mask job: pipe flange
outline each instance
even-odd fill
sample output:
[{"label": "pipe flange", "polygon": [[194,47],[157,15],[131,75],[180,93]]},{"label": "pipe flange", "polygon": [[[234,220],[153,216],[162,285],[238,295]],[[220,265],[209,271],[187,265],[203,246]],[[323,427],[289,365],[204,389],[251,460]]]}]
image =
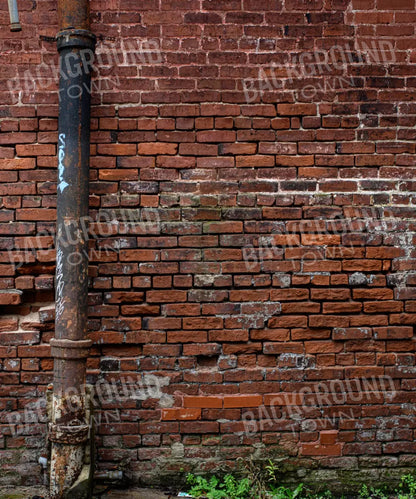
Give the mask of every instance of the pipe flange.
[{"label": "pipe flange", "polygon": [[77,444],[82,443],[88,440],[89,430],[89,426],[84,424],[85,425],[57,425],[53,423],[49,423],[49,432],[48,437],[50,441],[59,443],[64,444]]},{"label": "pipe flange", "polygon": [[50,341],[51,349],[51,353],[52,357],[56,358],[67,359],[81,359],[89,357],[89,350],[92,344],[92,340],[88,339],[82,340],[78,340],[60,339],[52,338]]},{"label": "pipe flange", "polygon": [[78,29],[66,29],[60,32],[56,35],[57,45],[58,52],[66,48],[78,47],[79,48],[86,48],[94,51],[96,42],[96,36],[92,32],[88,30]]}]

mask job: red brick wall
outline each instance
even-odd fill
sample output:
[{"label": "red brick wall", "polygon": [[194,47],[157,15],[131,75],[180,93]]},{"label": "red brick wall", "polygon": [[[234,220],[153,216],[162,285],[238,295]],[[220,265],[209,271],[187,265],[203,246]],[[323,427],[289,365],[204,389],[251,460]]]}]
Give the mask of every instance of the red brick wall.
[{"label": "red brick wall", "polygon": [[[416,311],[414,175],[415,155],[415,0],[400,0],[98,0],[92,2],[93,31],[97,34],[99,59],[95,71],[91,128],[91,241],[89,329],[94,345],[88,362],[90,383],[118,382],[140,392],[135,398],[114,393],[96,405],[98,467],[108,470],[121,462],[130,477],[154,483],[194,468],[209,471],[223,465],[234,466],[238,456],[281,457],[289,470],[308,469],[306,481],[337,481],[349,471],[358,481],[363,476],[382,481],[385,467],[393,478],[415,464],[413,392],[416,369],[413,333]],[[46,418],[42,400],[53,373],[48,342],[53,332],[54,227],[56,198],[57,90],[55,1],[19,1],[23,32],[9,33],[6,1],[0,3],[0,183],[2,207],[0,214],[0,355],[0,436],[1,481],[31,483],[42,480],[38,457],[45,449]]]}]

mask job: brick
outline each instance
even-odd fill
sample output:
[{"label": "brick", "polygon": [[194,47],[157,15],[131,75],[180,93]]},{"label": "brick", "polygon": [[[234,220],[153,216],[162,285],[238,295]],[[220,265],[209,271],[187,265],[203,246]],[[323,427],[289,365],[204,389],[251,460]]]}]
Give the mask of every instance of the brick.
[{"label": "brick", "polygon": [[382,300],[388,300],[393,299],[393,292],[391,289],[377,288],[369,289],[353,289],[353,298],[356,299]]},{"label": "brick", "polygon": [[183,329],[221,329],[223,326],[223,319],[219,317],[202,317],[198,318],[183,318]]},{"label": "brick", "polygon": [[24,357],[28,358],[33,357],[50,357],[50,346],[48,345],[34,345],[32,346],[19,346],[18,349],[18,353],[19,357]]},{"label": "brick", "polygon": [[272,328],[304,327],[308,326],[307,325],[307,320],[308,320],[306,316],[284,316],[280,317],[276,317],[269,319],[268,325]]},{"label": "brick", "polygon": [[219,131],[213,130],[215,131],[201,131],[197,133],[197,142],[206,143],[218,142],[222,143],[231,142],[235,142],[236,137],[236,133],[233,131]]},{"label": "brick", "polygon": [[280,219],[296,219],[301,218],[301,209],[297,208],[282,208],[263,208],[263,216],[267,219],[273,219],[271,220]]},{"label": "brick", "polygon": [[280,406],[302,406],[304,403],[304,397],[302,393],[297,393],[283,392],[281,393],[269,393],[264,395],[264,405],[277,407]]},{"label": "brick", "polygon": [[136,292],[120,291],[118,292],[114,292],[106,293],[104,297],[106,303],[134,303],[138,302],[143,301],[144,297],[144,292]]},{"label": "brick", "polygon": [[414,1],[412,0],[399,0],[395,1],[391,0],[377,0],[377,8],[380,10],[414,10],[415,6]]},{"label": "brick", "polygon": [[193,420],[201,419],[201,409],[194,408],[178,409],[173,408],[171,409],[162,409],[162,420],[167,421]]},{"label": "brick", "polygon": [[111,170],[113,169],[107,170],[103,169],[99,171],[99,179],[102,180],[138,180],[138,170],[129,169],[125,169],[121,171],[117,170]]},{"label": "brick", "polygon": [[219,150],[220,154],[225,155],[251,155],[255,154],[257,148],[257,144],[245,143],[227,143],[219,145]]},{"label": "brick", "polygon": [[361,259],[363,260],[346,260],[342,262],[343,270],[348,271],[377,271],[381,270],[381,261],[377,260],[367,260]]},{"label": "brick", "polygon": [[277,104],[277,110],[278,114],[284,116],[309,116],[316,115],[317,109],[316,104]]},{"label": "brick", "polygon": [[30,276],[20,276],[15,279],[15,284],[16,288],[21,290],[28,289],[32,289],[34,286],[34,278]]},{"label": "brick", "polygon": [[15,183],[17,184],[9,183],[0,184],[0,195],[5,196],[7,195],[10,196],[33,195],[36,194],[36,184],[28,182]]},{"label": "brick", "polygon": [[3,346],[9,345],[30,345],[34,344],[39,343],[40,339],[40,333],[36,331],[15,331],[11,332],[0,332],[0,341]]},{"label": "brick", "polygon": [[21,303],[21,298],[22,292],[17,290],[0,290],[0,305],[17,305]]},{"label": "brick", "polygon": [[218,234],[227,233],[241,233],[243,226],[241,222],[212,222],[204,224],[203,229],[205,233]]},{"label": "brick", "polygon": [[0,346],[0,359],[9,358],[15,358],[17,355],[17,351],[16,347],[10,346]]},{"label": "brick", "polygon": [[[279,166],[288,166],[286,167],[295,166],[300,168],[314,165],[314,158],[312,155],[304,156],[297,156],[277,155],[276,158],[276,165]],[[304,190],[303,188],[299,190]]]},{"label": "brick", "polygon": [[134,156],[136,153],[136,144],[98,144],[97,150],[99,154],[103,155],[118,156]]},{"label": "brick", "polygon": [[413,337],[413,328],[404,326],[402,327],[395,327],[380,327],[374,328],[374,338],[379,340],[396,339],[405,339],[409,338],[409,339]]},{"label": "brick", "polygon": [[275,159],[273,156],[255,155],[250,156],[236,156],[236,166],[242,168],[247,167],[251,168],[256,167],[271,167],[275,165]]},{"label": "brick", "polygon": [[36,165],[36,161],[35,158],[17,158],[13,159],[0,159],[0,170],[27,170],[34,169]]},{"label": "brick", "polygon": [[305,289],[281,289],[277,290],[272,290],[271,292],[270,299],[274,301],[287,301],[308,300],[309,296],[309,290]]},{"label": "brick", "polygon": [[27,144],[23,145],[17,144],[16,147],[16,152],[18,156],[55,156],[55,145],[49,144]]},{"label": "brick", "polygon": [[160,254],[159,250],[141,249],[134,249],[130,250],[120,250],[120,261],[128,261],[126,262],[136,261],[140,262],[145,261],[156,261],[160,260]]},{"label": "brick", "polygon": [[196,144],[188,143],[183,143],[179,145],[179,151],[180,155],[203,156],[216,156],[218,153],[218,145],[210,144],[204,144],[194,143]]},{"label": "brick", "polygon": [[330,341],[310,341],[305,343],[305,349],[306,353],[310,354],[325,353],[337,353],[341,352],[344,348],[343,344],[337,343]]},{"label": "brick", "polygon": [[234,158],[223,157],[223,158],[219,157],[215,158],[209,157],[201,157],[197,159],[197,168],[234,168]]},{"label": "brick", "polygon": [[184,407],[187,408],[219,408],[219,409],[223,407],[223,398],[215,396],[184,396]]},{"label": "brick", "polygon": [[159,142],[155,143],[146,143],[138,145],[138,154],[147,155],[173,155],[177,153],[178,145],[173,143],[168,143]]},{"label": "brick", "polygon": [[317,328],[325,327],[341,327],[339,328],[347,327],[351,324],[348,317],[333,315],[314,316],[309,316],[309,327],[319,327]]},{"label": "brick", "polygon": [[0,319],[0,332],[9,331],[13,331],[17,329],[18,329],[18,321],[16,318],[12,317],[8,318],[6,317]]},{"label": "brick", "polygon": [[221,351],[221,346],[216,343],[210,343],[200,344],[196,343],[188,346],[188,344],[183,346],[183,355],[188,356],[208,356],[219,355]]},{"label": "brick", "polygon": [[259,395],[237,395],[235,396],[224,396],[224,408],[230,408],[251,407],[260,407],[263,401],[263,397]]},{"label": "brick", "polygon": [[156,162],[158,167],[163,168],[175,168],[179,169],[192,168],[194,167],[196,162],[195,158],[182,157],[174,156],[158,156]]},{"label": "brick", "polygon": [[319,443],[302,443],[300,453],[304,456],[341,456],[342,452],[342,444],[326,445]]},{"label": "brick", "polygon": [[372,330],[369,328],[334,328],[332,335],[333,340],[345,340],[361,339],[372,338]]},{"label": "brick", "polygon": [[180,430],[181,428],[181,433],[187,434],[190,433],[204,434],[213,433],[218,433],[219,429],[219,423],[214,422],[197,421],[199,422],[187,422],[181,423]]},{"label": "brick", "polygon": [[20,209],[16,210],[16,220],[33,221],[52,221],[56,219],[56,209],[36,208],[37,209],[31,208],[26,209]]},{"label": "brick", "polygon": [[314,235],[306,234],[302,234],[301,239],[302,244],[307,246],[312,245],[316,245],[320,246],[325,245],[339,245],[341,242],[341,238],[337,235],[332,235],[318,234]]},{"label": "brick", "polygon": [[320,437],[319,435],[320,443],[323,445],[334,445],[336,442],[338,438],[339,432],[338,430],[325,430],[320,432]]},{"label": "brick", "polygon": [[238,116],[240,113],[240,106],[232,104],[218,104],[220,103],[212,104],[207,104],[203,103],[201,106],[201,116]]}]

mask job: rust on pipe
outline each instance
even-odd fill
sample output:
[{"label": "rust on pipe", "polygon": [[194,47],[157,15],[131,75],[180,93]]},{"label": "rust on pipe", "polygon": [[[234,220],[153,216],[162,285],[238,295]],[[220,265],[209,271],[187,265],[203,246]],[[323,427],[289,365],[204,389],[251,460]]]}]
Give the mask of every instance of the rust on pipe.
[{"label": "rust on pipe", "polygon": [[82,470],[89,427],[86,417],[86,361],[91,343],[86,337],[87,331],[88,261],[88,242],[84,227],[88,216],[91,70],[96,37],[89,31],[89,0],[58,0],[59,31],[57,35],[57,45],[60,58],[58,160],[57,210],[55,297],[55,338],[51,340],[51,351],[54,358],[54,370],[52,404],[52,420],[49,426],[49,437],[51,444],[50,495],[52,499],[64,498]]},{"label": "rust on pipe", "polygon": [[89,30],[90,28],[90,7],[89,0],[58,0],[58,21],[60,30],[71,29],[71,28]]}]

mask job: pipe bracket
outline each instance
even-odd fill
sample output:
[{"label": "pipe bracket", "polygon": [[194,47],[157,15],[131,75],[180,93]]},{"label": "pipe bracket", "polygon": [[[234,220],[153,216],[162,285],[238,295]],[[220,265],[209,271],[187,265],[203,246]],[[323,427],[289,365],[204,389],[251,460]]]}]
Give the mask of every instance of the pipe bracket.
[{"label": "pipe bracket", "polygon": [[82,29],[66,29],[60,32],[56,35],[57,45],[58,52],[66,48],[73,48],[73,47],[90,49],[90,50],[94,51],[96,42],[96,37],[91,31]]},{"label": "pipe bracket", "polygon": [[50,341],[51,349],[51,353],[52,357],[56,358],[65,359],[78,359],[87,358],[89,354],[89,350],[92,344],[92,340],[88,339],[84,340],[78,340],[60,339],[52,338]]},{"label": "pipe bracket", "polygon": [[88,440],[89,430],[89,425],[58,425],[53,423],[49,423],[49,433],[48,437],[51,441],[63,444],[77,444],[82,443]]}]

